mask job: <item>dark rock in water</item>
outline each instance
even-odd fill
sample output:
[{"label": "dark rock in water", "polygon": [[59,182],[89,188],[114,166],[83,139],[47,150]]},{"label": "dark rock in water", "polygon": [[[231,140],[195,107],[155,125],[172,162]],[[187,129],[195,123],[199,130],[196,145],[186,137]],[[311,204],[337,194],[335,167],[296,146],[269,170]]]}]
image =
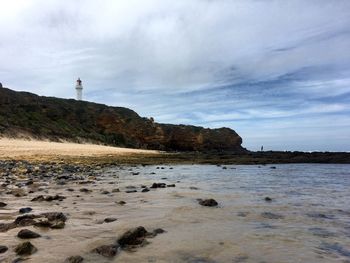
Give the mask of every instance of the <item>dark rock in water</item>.
[{"label": "dark rock in water", "polygon": [[127,190],[126,193],[133,193],[137,192],[137,190]]},{"label": "dark rock in water", "polygon": [[3,245],[0,245],[0,254],[5,253],[8,249],[8,247]]},{"label": "dark rock in water", "polygon": [[65,263],[79,263],[83,262],[84,258],[80,256],[70,256],[72,257],[68,257],[64,262]]},{"label": "dark rock in water", "polygon": [[237,216],[242,217],[246,217],[249,213],[250,212],[239,212],[238,211]]},{"label": "dark rock in water", "polygon": [[37,238],[41,237],[41,235],[34,232],[28,229],[23,229],[18,232],[17,237],[21,238],[22,239],[26,239]]},{"label": "dark rock in water", "polygon": [[24,213],[28,213],[32,211],[32,208],[28,207],[24,207],[26,208],[21,208],[19,209],[19,213],[24,214]]},{"label": "dark rock in water", "polygon": [[125,205],[127,203],[124,201],[120,201],[116,203],[120,205]]},{"label": "dark rock in water", "polygon": [[150,190],[148,188],[144,188],[141,192],[149,192]]},{"label": "dark rock in water", "polygon": [[207,199],[203,200],[199,200],[199,204],[203,206],[207,206],[211,207],[216,206],[218,205],[217,201],[213,199]]},{"label": "dark rock in water", "polygon": [[34,219],[38,217],[34,215],[22,215],[24,216],[19,216],[15,219],[14,223],[16,228],[16,226],[27,226],[31,225],[36,222],[35,221]]},{"label": "dark rock in water", "polygon": [[166,186],[166,184],[164,183],[153,183],[151,187],[149,188],[165,188]]},{"label": "dark rock in water", "polygon": [[315,212],[311,212],[306,215],[312,218],[321,219],[334,219],[335,217],[334,215],[321,213]]},{"label": "dark rock in water", "polygon": [[350,257],[350,251],[349,249],[342,246],[341,244],[337,243],[329,243],[323,242],[319,248],[322,251],[328,254],[334,254],[339,255],[345,257]]},{"label": "dark rock in water", "polygon": [[118,188],[112,190],[113,193],[120,192],[120,189]]},{"label": "dark rock in water", "polygon": [[18,255],[23,256],[30,255],[36,252],[37,250],[37,248],[28,241],[29,242],[25,242],[18,245],[17,246],[15,249],[15,251]]},{"label": "dark rock in water", "polygon": [[0,202],[0,208],[7,206],[7,204],[3,202]]},{"label": "dark rock in water", "polygon": [[167,232],[163,229],[159,228],[158,228],[154,230],[153,229],[153,234],[157,235],[160,234]]},{"label": "dark rock in water", "polygon": [[336,234],[331,232],[327,230],[322,228],[314,227],[315,228],[310,228],[309,230],[313,235],[324,238],[332,237],[336,236]]},{"label": "dark rock in water", "polygon": [[271,202],[272,200],[273,199],[269,197],[265,197],[264,200],[267,202]]},{"label": "dark rock in water", "polygon": [[111,245],[103,245],[94,249],[95,250],[91,251],[99,254],[105,257],[113,257],[117,254],[119,246],[117,245],[119,244],[115,244]]},{"label": "dark rock in water", "polygon": [[48,202],[53,201],[57,201],[55,200],[61,201],[65,199],[66,197],[58,195],[52,196],[48,196],[44,197],[43,195],[40,195],[36,197],[31,200],[32,201],[46,201]]},{"label": "dark rock in water", "polygon": [[63,213],[59,212],[49,212],[45,213],[40,214],[45,217],[50,221],[58,220],[61,221],[65,222],[67,219],[67,218]]},{"label": "dark rock in water", "polygon": [[269,212],[264,212],[260,215],[262,215],[262,217],[269,219],[283,219],[284,217],[285,216]]},{"label": "dark rock in water", "polygon": [[192,186],[190,186],[189,189],[194,190],[199,190],[199,188]]},{"label": "dark rock in water", "polygon": [[143,244],[148,233],[144,227],[140,226],[136,228],[135,228],[124,233],[118,240],[118,242],[121,247],[134,246],[142,245]]},{"label": "dark rock in water", "polygon": [[73,192],[75,190],[73,188],[70,188],[66,189],[66,191]]},{"label": "dark rock in water", "polygon": [[82,188],[78,191],[86,193],[88,193],[92,191],[86,188]]},{"label": "dark rock in water", "polygon": [[270,169],[276,169],[276,167],[275,166],[271,166]]},{"label": "dark rock in water", "polygon": [[133,172],[132,175],[139,175],[139,172]]},{"label": "dark rock in water", "polygon": [[107,223],[113,222],[117,220],[117,218],[114,218],[110,217],[112,218],[106,218],[105,217],[104,222]]},{"label": "dark rock in water", "polygon": [[106,190],[104,190],[100,192],[102,193],[100,194],[110,194],[110,192]]},{"label": "dark rock in water", "polygon": [[175,184],[170,184],[168,185],[166,186],[168,187],[175,187]]}]

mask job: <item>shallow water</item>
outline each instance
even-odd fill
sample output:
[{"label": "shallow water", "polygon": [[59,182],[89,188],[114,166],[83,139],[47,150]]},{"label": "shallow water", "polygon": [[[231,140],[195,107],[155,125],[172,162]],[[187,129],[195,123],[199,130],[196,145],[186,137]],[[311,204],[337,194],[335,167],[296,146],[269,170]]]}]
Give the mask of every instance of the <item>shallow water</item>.
[{"label": "shallow water", "polygon": [[[69,215],[64,229],[56,230],[33,229],[43,236],[30,241],[39,249],[25,262],[62,262],[70,255],[82,255],[87,262],[274,262],[350,262],[350,165],[290,164],[286,165],[260,166],[231,165],[223,167],[212,165],[183,165],[158,167],[154,166],[122,167],[103,171],[94,185],[81,185],[70,183],[66,185],[48,184],[47,191],[50,195],[60,193],[68,198],[60,202],[29,202],[38,192],[19,198],[2,194],[0,200],[9,204],[6,208],[0,208],[0,222],[9,222],[17,217],[19,208],[29,206],[33,207],[33,213],[59,211]],[[128,229],[141,225],[150,231],[156,228],[163,228],[167,232],[147,241],[151,243],[132,252],[121,251],[115,258],[109,260],[89,252],[95,247],[115,242],[116,238]],[[4,254],[0,254],[0,261],[9,262],[16,257],[12,249],[21,241],[15,236],[21,228],[16,228],[4,233],[0,233],[0,245],[7,245],[10,249]],[[176,183],[176,188],[154,189],[147,193],[140,193],[141,185],[150,186],[154,182]],[[218,201],[219,207],[203,207],[198,204],[197,198],[213,198]],[[137,186],[138,193],[124,193],[128,186]],[[117,221],[110,223],[100,223],[105,217],[117,217]],[[110,191],[115,188],[120,188],[120,193],[101,194],[102,189]],[[77,190],[83,187],[92,189],[92,193],[82,193]],[[127,203],[122,206],[115,203],[122,200]],[[75,192],[67,192],[66,188],[75,188]],[[268,196],[272,198],[271,203],[264,200]]]}]

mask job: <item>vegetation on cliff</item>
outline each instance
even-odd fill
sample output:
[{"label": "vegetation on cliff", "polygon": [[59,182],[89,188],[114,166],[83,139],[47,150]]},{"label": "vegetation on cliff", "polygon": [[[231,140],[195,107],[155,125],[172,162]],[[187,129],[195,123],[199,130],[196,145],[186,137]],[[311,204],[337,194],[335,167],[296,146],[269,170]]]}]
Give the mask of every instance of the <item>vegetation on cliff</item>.
[{"label": "vegetation on cliff", "polygon": [[241,147],[242,139],[236,132],[228,128],[210,129],[195,126],[163,124],[156,123],[151,119],[141,117],[135,112],[129,109],[120,107],[111,107],[90,102],[39,96],[26,92],[18,92],[5,88],[0,88],[0,135],[18,137],[23,134],[40,139],[58,140],[65,139],[76,142],[83,141],[88,141],[124,147],[164,150],[195,151],[225,151],[242,152],[246,150]]}]

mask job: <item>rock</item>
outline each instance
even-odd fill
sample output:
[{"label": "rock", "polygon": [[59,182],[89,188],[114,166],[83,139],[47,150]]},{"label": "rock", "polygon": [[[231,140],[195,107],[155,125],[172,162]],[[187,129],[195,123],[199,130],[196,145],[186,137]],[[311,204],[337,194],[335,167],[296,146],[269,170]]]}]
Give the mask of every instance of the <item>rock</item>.
[{"label": "rock", "polygon": [[190,186],[189,189],[194,190],[199,190],[199,188],[192,186]]},{"label": "rock", "polygon": [[141,192],[147,192],[151,191],[147,188],[144,188],[144,190],[143,188]]},{"label": "rock", "polygon": [[116,203],[120,205],[125,205],[127,203],[124,201],[120,201]]},{"label": "rock", "polygon": [[3,245],[0,245],[0,254],[5,253],[8,249],[8,247]]},{"label": "rock", "polygon": [[113,193],[120,192],[120,189],[118,188],[112,190]]},{"label": "rock", "polygon": [[283,219],[284,217],[284,216],[277,214],[269,212],[264,212],[260,215],[262,215],[262,217],[269,219]]},{"label": "rock", "polygon": [[218,205],[217,201],[213,199],[207,199],[203,200],[199,200],[199,204],[203,206],[207,206],[211,207],[216,206]]},{"label": "rock", "polygon": [[271,202],[272,200],[273,199],[269,197],[265,197],[264,200],[267,202]]},{"label": "rock", "polygon": [[153,229],[153,234],[157,235],[160,234],[167,232],[163,229],[159,228],[158,228],[154,230]]},{"label": "rock", "polygon": [[7,206],[7,204],[3,202],[0,202],[0,208]]},{"label": "rock", "polygon": [[83,262],[84,258],[80,256],[70,256],[72,257],[68,257],[64,262],[65,263],[79,263]]},{"label": "rock", "polygon": [[149,188],[165,188],[166,186],[166,184],[164,183],[153,183],[151,187]]},{"label": "rock", "polygon": [[270,169],[276,169],[276,167],[275,166],[271,166]]},{"label": "rock", "polygon": [[91,251],[99,254],[105,257],[113,257],[117,254],[119,246],[117,245],[119,244],[115,244],[111,245],[103,245],[94,249],[95,250]]},{"label": "rock", "polygon": [[86,188],[82,188],[78,190],[81,192],[88,193],[92,191]]},{"label": "rock", "polygon": [[18,232],[17,237],[21,238],[22,239],[38,238],[42,236],[41,235],[34,232],[28,229],[23,229]]},{"label": "rock", "polygon": [[28,213],[32,211],[32,208],[28,207],[24,207],[26,208],[21,208],[19,209],[19,213],[24,214],[24,213]]},{"label": "rock", "polygon": [[142,245],[148,233],[144,227],[143,226],[139,226],[139,227],[132,229],[124,233],[118,240],[119,245],[122,247],[133,246]]},{"label": "rock", "polygon": [[36,252],[37,250],[37,249],[34,245],[30,244],[32,243],[28,241],[23,243],[22,243],[16,246],[15,251],[18,255],[23,256],[30,255]]},{"label": "rock", "polygon": [[138,191],[136,190],[128,190],[124,192],[128,193],[134,193]]},{"label": "rock", "polygon": [[175,184],[170,184],[168,185],[166,186],[168,187],[175,187]]},{"label": "rock", "polygon": [[57,201],[55,200],[61,201],[65,199],[66,197],[58,195],[52,196],[48,196],[44,197],[43,195],[40,195],[36,197],[30,200],[33,201],[40,201],[38,202],[45,201],[49,201],[47,202],[53,201]]},{"label": "rock", "polygon": [[113,222],[117,220],[117,218],[114,218],[110,217],[112,218],[106,218],[105,217],[104,222],[107,223]]}]

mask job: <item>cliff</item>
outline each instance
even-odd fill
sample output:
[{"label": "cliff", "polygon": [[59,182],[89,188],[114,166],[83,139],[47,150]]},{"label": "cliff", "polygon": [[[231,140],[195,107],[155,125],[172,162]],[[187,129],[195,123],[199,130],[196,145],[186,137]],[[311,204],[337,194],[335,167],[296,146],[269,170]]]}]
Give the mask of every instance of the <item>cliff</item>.
[{"label": "cliff", "polygon": [[111,107],[90,102],[39,96],[26,92],[18,92],[5,88],[0,88],[0,135],[14,137],[26,136],[41,139],[49,139],[55,141],[63,139],[77,142],[86,141],[124,147],[164,150],[187,151],[222,151],[245,152],[245,149],[241,147],[242,139],[236,132],[228,128],[212,129],[186,125],[158,124],[149,119],[140,117],[137,113],[129,109],[120,107]]}]

